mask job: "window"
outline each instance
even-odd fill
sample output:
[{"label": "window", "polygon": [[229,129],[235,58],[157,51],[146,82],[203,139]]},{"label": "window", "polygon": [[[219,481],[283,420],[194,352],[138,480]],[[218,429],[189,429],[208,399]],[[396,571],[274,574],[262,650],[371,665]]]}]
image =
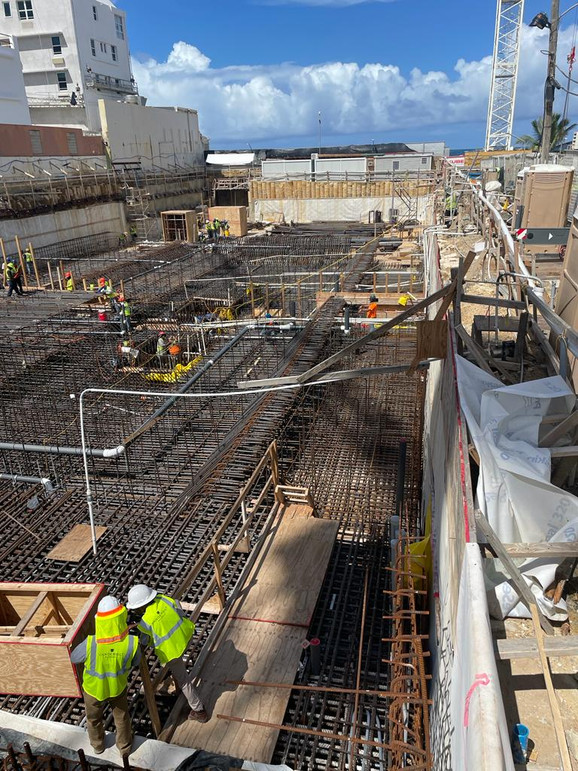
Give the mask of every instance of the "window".
[{"label": "window", "polygon": [[68,89],[67,80],[67,76],[65,72],[59,72],[55,74],[57,74],[57,79],[60,92],[61,91],[66,90]]},{"label": "window", "polygon": [[95,40],[93,39],[90,40],[91,50],[92,56],[96,57],[96,51]]},{"label": "window", "polygon": [[96,21],[98,20],[98,15],[97,6],[93,5],[92,8],[93,19]]},{"label": "window", "polygon": [[393,161],[393,171],[399,170],[399,161]]},{"label": "window", "polygon": [[33,8],[32,7],[32,0],[17,0],[17,7],[18,13],[20,20],[30,20],[34,18]]},{"label": "window", "polygon": [[428,160],[427,156],[422,156],[421,160],[421,164],[424,165],[426,165],[428,161]]},{"label": "window", "polygon": [[74,155],[78,154],[77,137],[74,132],[67,132],[67,141],[69,154]]},{"label": "window", "polygon": [[124,40],[125,39],[124,26],[123,18],[120,16],[115,14],[114,17],[115,21],[115,25],[117,38]]},{"label": "window", "polygon": [[101,42],[99,43],[100,47],[100,51],[105,54],[107,53],[107,48],[106,43]]},{"label": "window", "polygon": [[52,44],[53,52],[56,56],[62,54],[62,48],[60,36],[52,36],[51,41],[52,39]]},{"label": "window", "polygon": [[117,48],[115,45],[111,45],[111,51],[112,59],[115,63],[117,60]]},{"label": "window", "polygon": [[40,130],[29,130],[32,152],[35,155],[39,155],[43,153],[41,134]]},{"label": "window", "polygon": [[11,7],[9,2],[3,2],[3,6],[4,14],[5,17],[9,17],[12,15],[11,12]]}]

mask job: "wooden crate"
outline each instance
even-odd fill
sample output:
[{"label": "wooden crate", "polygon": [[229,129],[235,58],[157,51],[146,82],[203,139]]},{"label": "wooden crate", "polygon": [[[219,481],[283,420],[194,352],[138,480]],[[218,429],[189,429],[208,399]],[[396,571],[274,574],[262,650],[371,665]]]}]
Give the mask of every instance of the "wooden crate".
[{"label": "wooden crate", "polygon": [[163,231],[163,238],[165,242],[178,241],[185,241],[191,243],[197,241],[197,231],[196,212],[192,210],[176,210],[161,212],[161,219]]},{"label": "wooden crate", "polygon": [[247,207],[243,206],[215,206],[209,208],[208,215],[212,221],[215,217],[221,221],[227,220],[230,228],[230,232],[232,236],[241,237],[247,235]]},{"label": "wooden crate", "polygon": [[76,697],[82,694],[75,666],[70,661],[70,652],[94,630],[94,616],[98,602],[104,591],[104,584],[12,583],[0,583],[0,693],[68,697]]}]

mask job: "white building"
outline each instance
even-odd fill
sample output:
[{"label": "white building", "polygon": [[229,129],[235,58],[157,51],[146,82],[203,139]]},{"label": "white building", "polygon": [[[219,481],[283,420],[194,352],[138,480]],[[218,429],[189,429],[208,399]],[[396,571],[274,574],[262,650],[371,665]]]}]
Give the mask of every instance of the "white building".
[{"label": "white building", "polygon": [[204,167],[205,146],[199,128],[197,111],[178,107],[158,107],[101,99],[99,103],[101,131],[111,160],[116,166],[139,164],[142,168],[184,170]]},{"label": "white building", "polygon": [[17,48],[17,42],[11,36],[0,34],[0,119],[2,123],[16,125],[25,125],[31,123],[30,114],[27,100],[21,63]]},{"label": "white building", "polygon": [[0,24],[3,30],[17,40],[23,67],[25,85],[33,122],[46,125],[63,125],[83,127],[91,131],[100,131],[98,104],[99,98],[119,100],[129,97],[136,101],[138,91],[131,72],[125,13],[114,6],[110,0],[0,0]]}]

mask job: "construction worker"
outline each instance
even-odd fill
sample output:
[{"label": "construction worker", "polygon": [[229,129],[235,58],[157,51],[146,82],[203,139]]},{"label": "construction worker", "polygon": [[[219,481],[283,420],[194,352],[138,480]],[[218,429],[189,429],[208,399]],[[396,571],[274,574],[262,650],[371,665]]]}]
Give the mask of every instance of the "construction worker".
[{"label": "construction worker", "polygon": [[448,191],[446,195],[445,202],[445,214],[446,218],[452,218],[456,214],[457,208],[457,197],[454,192]]},{"label": "construction worker", "polygon": [[121,294],[118,298],[118,303],[120,307],[120,322],[122,334],[130,334],[132,331],[131,322],[132,308],[128,300]]},{"label": "construction worker", "polygon": [[409,292],[404,292],[398,300],[398,305],[404,308],[408,305],[413,305],[417,298]]},{"label": "construction worker", "polygon": [[156,350],[156,354],[159,365],[160,368],[164,368],[167,358],[169,343],[167,337],[166,332],[160,330],[159,335],[157,342]]},{"label": "construction worker", "polygon": [[14,290],[18,296],[24,294],[21,281],[21,267],[16,265],[14,259],[8,259],[6,267],[6,277],[8,284],[8,291],[7,296],[11,297]]},{"label": "construction worker", "polygon": [[224,220],[221,224],[224,237],[229,239],[230,233],[230,229],[229,224],[227,220]]},{"label": "construction worker", "polygon": [[[378,297],[372,293],[369,299],[370,301],[366,313],[366,317],[369,319],[377,319],[378,303]],[[375,328],[375,323],[370,323],[369,327],[371,331]]]},{"label": "construction worker", "polygon": [[137,628],[153,647],[161,663],[167,665],[176,683],[181,689],[191,708],[188,718],[203,723],[208,722],[208,716],[198,693],[192,683],[193,678],[186,668],[183,657],[195,628],[182,609],[179,602],[143,584],[132,586],[128,594],[127,608],[132,611],[136,611],[141,617]]},{"label": "construction worker", "polygon": [[66,272],[65,275],[65,289],[68,291],[74,291],[75,287],[73,278],[71,272]]},{"label": "construction worker", "polygon": [[137,227],[134,224],[130,226],[130,235],[132,243],[135,243],[137,239],[138,233]]},{"label": "construction worker", "polygon": [[26,271],[29,278],[32,275],[33,267],[33,255],[30,245],[25,251],[23,255],[25,263]]},{"label": "construction worker", "polygon": [[214,239],[218,242],[220,238],[221,224],[221,223],[218,218],[213,218],[213,227]]},{"label": "construction worker", "polygon": [[88,735],[95,754],[102,754],[105,748],[105,735],[103,715],[105,704],[110,703],[116,730],[116,745],[122,757],[128,757],[132,747],[133,737],[127,698],[128,678],[131,668],[139,664],[140,654],[137,636],[129,634],[127,622],[127,610],[114,596],[107,596],[99,601],[95,622],[95,635],[89,635],[86,640],[72,651],[71,661],[76,664],[84,663],[82,683],[85,704]]},{"label": "construction worker", "polygon": [[207,237],[209,241],[213,240],[214,234],[214,230],[213,223],[209,220],[207,220],[205,228],[206,228]]}]

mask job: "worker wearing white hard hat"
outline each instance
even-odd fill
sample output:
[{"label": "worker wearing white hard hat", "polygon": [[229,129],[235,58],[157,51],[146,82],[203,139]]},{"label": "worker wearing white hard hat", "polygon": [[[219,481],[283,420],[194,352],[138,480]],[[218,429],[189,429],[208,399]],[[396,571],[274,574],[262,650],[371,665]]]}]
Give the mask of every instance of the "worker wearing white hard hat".
[{"label": "worker wearing white hard hat", "polygon": [[153,646],[161,663],[167,665],[174,679],[189,703],[190,708],[189,719],[204,723],[208,721],[208,716],[201,699],[193,683],[193,678],[187,670],[183,657],[194,632],[195,626],[186,615],[178,601],[160,593],[144,584],[137,584],[131,588],[128,594],[127,608],[141,616],[138,627],[142,639]]},{"label": "worker wearing white hard hat", "polygon": [[122,757],[128,757],[131,751],[133,739],[127,696],[128,678],[132,667],[138,665],[140,658],[140,651],[137,636],[129,634],[127,622],[127,609],[113,596],[109,595],[102,598],[99,603],[95,620],[95,634],[90,636],[72,651],[71,661],[76,664],[84,664],[82,683],[86,713],[88,735],[95,754],[101,754],[105,748],[105,735],[103,715],[105,703],[109,703],[112,709],[116,732],[116,745]]}]

